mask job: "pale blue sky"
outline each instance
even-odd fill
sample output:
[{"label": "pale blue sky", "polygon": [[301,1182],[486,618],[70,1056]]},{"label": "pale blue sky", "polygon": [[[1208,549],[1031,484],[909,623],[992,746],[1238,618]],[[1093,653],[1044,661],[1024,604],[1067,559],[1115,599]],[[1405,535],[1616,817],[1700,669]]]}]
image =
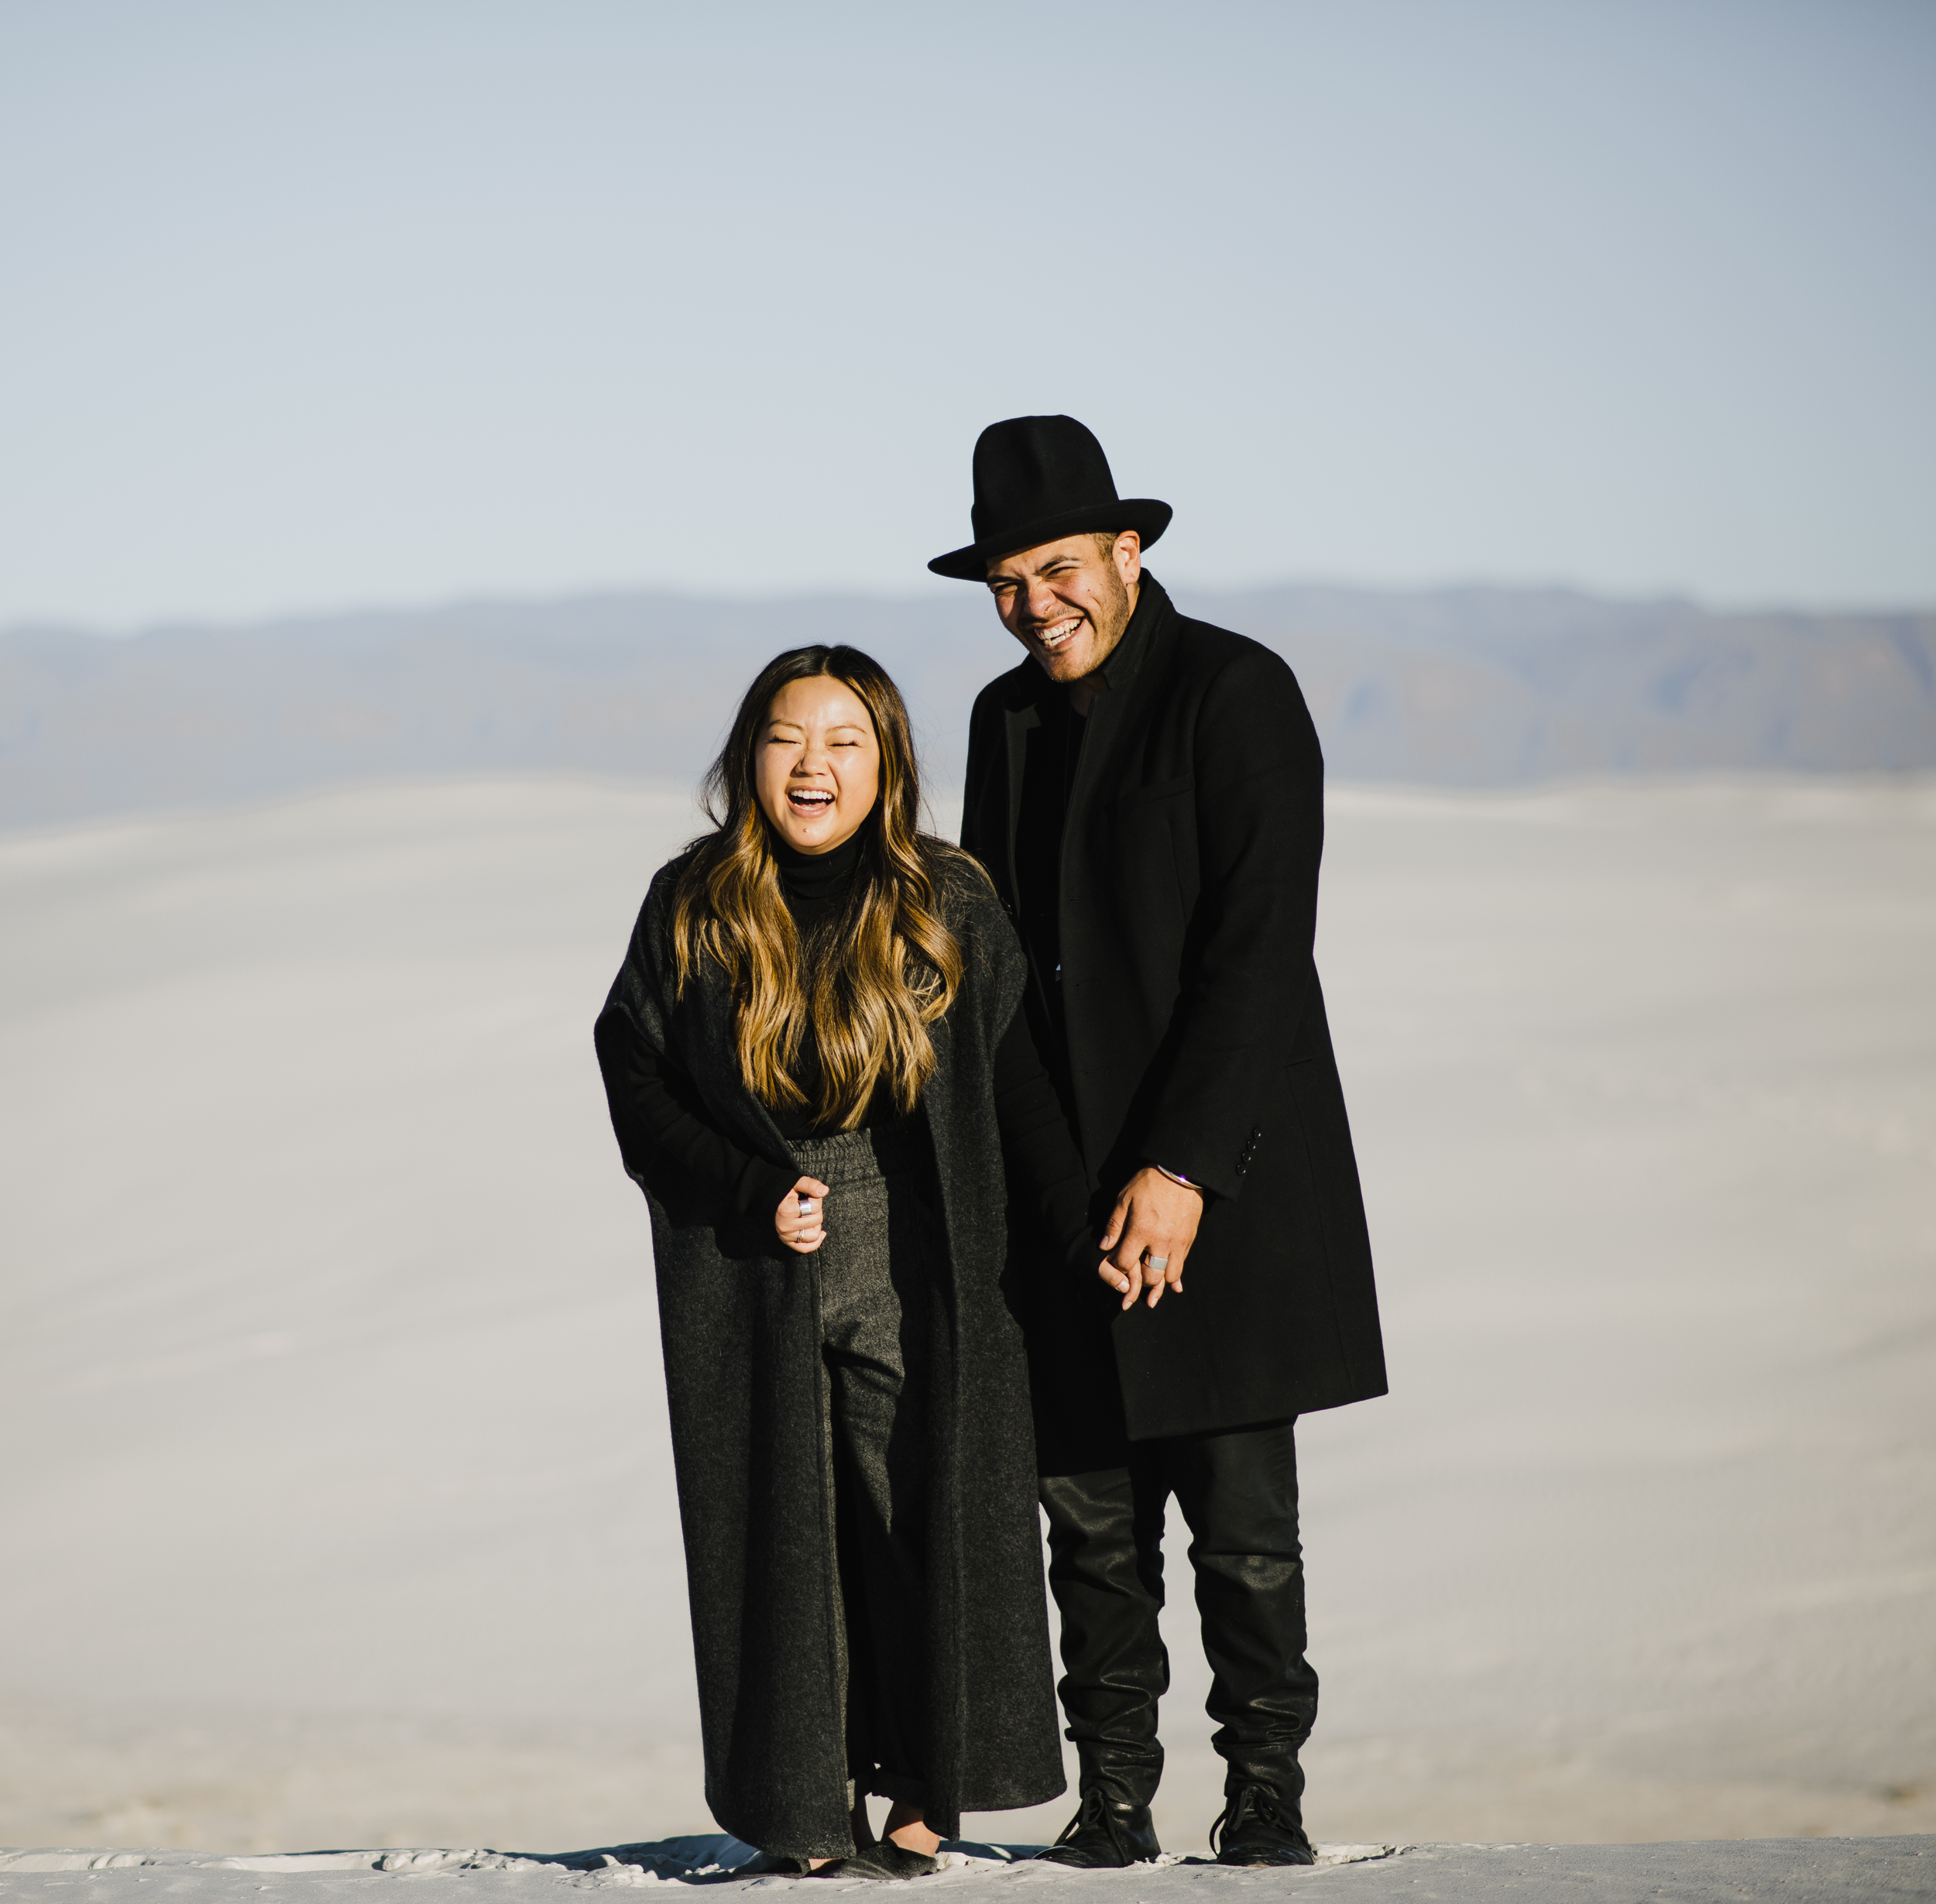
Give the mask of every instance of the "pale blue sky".
[{"label": "pale blue sky", "polygon": [[1153,565],[1172,581],[1549,580],[1729,601],[1936,601],[1936,5],[1927,0],[1340,1],[1338,4],[659,5],[644,0],[0,0],[0,622],[39,614],[99,623],[637,585],[723,592],[938,588],[922,564],[966,535],[971,442],[997,416],[1067,409],[1100,431],[1125,490],[1172,500],[1176,523]]}]

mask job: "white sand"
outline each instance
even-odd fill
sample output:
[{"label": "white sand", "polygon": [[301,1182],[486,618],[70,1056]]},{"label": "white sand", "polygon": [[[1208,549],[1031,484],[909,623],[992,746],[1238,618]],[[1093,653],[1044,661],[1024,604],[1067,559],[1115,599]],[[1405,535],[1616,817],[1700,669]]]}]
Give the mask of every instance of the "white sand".
[{"label": "white sand", "polygon": [[[942,1850],[939,1872],[919,1880],[925,1897],[944,1887],[994,1903],[1026,1888],[1031,1904],[1202,1904],[1242,1892],[1289,1901],[1316,1885],[1326,1899],[1364,1904],[1496,1904],[1500,1898],[1538,1899],[1541,1904],[1738,1904],[1742,1898],[1779,1898],[1783,1904],[1883,1904],[1883,1900],[1926,1901],[1936,1893],[1936,1837],[1897,1835],[1883,1837],[1573,1845],[1442,1844],[1320,1845],[1315,1868],[1237,1871],[1172,1856],[1122,1871],[1075,1873],[1045,1865],[1012,1847],[970,1843]],[[475,1904],[563,1904],[564,1891],[659,1890],[664,1885],[706,1885],[711,1895],[736,1898],[755,1889],[783,1889],[789,1878],[759,1870],[749,1847],[719,1837],[688,1837],[547,1861],[438,1847],[212,1858],[188,1852],[0,1851],[0,1896],[67,1904],[77,1891],[94,1904],[140,1904],[159,1891],[191,1904],[323,1904],[352,1885],[362,1892],[429,1880]],[[814,1895],[867,1889],[863,1880],[818,1882]]]},{"label": "white sand", "polygon": [[[606,1131],[589,1031],[649,872],[693,822],[680,796],[541,780],[355,791],[261,810],[12,838],[0,843],[0,1841],[282,1850],[314,1843],[560,1847],[705,1830],[644,1214]],[[1336,794],[1320,952],[1371,1202],[1395,1394],[1305,1425],[1306,1521],[1323,1720],[1311,1755],[1313,1827],[1327,1839],[1649,1837],[1931,1830],[1936,1812],[1936,787],[1611,787],[1495,798]],[[1165,1842],[1196,1849],[1217,1801],[1179,1545]],[[1011,1839],[1059,1825],[1062,1806],[973,1825]]]}]

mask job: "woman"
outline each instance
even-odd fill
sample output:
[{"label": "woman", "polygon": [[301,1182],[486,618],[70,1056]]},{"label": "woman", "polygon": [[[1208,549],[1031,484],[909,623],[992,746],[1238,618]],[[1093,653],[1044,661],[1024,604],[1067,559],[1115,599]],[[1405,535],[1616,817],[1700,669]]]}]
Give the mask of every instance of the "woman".
[{"label": "woman", "polygon": [[[964,854],[917,831],[919,791],[905,706],[878,664],[852,648],[812,647],[777,657],[750,687],[706,784],[714,828],[655,876],[596,1036],[620,1150],[650,1204],[712,1810],[721,1825],[788,1870],[888,1878],[928,1871],[963,1812],[1032,1806],[1062,1790],[1038,1542],[1032,1442],[1021,1337],[1004,1294],[1011,1256],[1007,1181],[1070,1262],[1093,1274],[1083,1171],[1020,1011],[1025,957],[984,875]],[[870,1791],[891,1800],[884,1843],[873,1841],[865,1801]]]}]

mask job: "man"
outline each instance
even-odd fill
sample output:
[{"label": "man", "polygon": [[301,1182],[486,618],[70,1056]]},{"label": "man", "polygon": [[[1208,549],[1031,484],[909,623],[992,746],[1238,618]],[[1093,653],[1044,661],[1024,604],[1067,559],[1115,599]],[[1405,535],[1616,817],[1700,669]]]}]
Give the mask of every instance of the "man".
[{"label": "man", "polygon": [[974,451],[973,542],[930,563],[935,573],[982,582],[1028,658],[981,692],[972,717],[962,841],[987,869],[1029,952],[1031,1018],[1107,1216],[1098,1281],[1043,1274],[1025,1299],[1052,1587],[1062,1617],[1063,1707],[1080,1763],[1081,1810],[1046,1858],[1080,1867],[1121,1866],[1159,1853],[1149,1808],[1162,1769],[1155,1714],[1169,1669],[1159,1629],[1164,1505],[1173,1493],[1187,1521],[1227,1796],[1211,1843],[1226,1864],[1309,1864],[1298,1753],[1315,1720],[1317,1680],[1306,1662],[1293,1432],[1295,1417],[1385,1392],[1366,1220],[1312,951],[1323,826],[1321,753],[1294,675],[1259,643],[1179,615],[1141,559],[1171,519],[1166,503],[1119,499],[1100,444],[1071,417],[1011,418],[984,431]]}]

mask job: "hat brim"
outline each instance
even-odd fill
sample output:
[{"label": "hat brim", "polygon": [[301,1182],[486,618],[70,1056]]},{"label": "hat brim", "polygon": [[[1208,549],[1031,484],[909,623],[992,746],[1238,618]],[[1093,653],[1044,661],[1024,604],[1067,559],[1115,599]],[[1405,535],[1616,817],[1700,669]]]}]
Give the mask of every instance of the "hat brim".
[{"label": "hat brim", "polygon": [[1111,503],[1092,505],[1018,526],[997,537],[985,539],[932,559],[926,566],[939,576],[984,582],[988,561],[1071,536],[1090,533],[1136,531],[1145,548],[1161,537],[1172,517],[1172,509],[1168,503],[1149,499],[1130,499]]}]

